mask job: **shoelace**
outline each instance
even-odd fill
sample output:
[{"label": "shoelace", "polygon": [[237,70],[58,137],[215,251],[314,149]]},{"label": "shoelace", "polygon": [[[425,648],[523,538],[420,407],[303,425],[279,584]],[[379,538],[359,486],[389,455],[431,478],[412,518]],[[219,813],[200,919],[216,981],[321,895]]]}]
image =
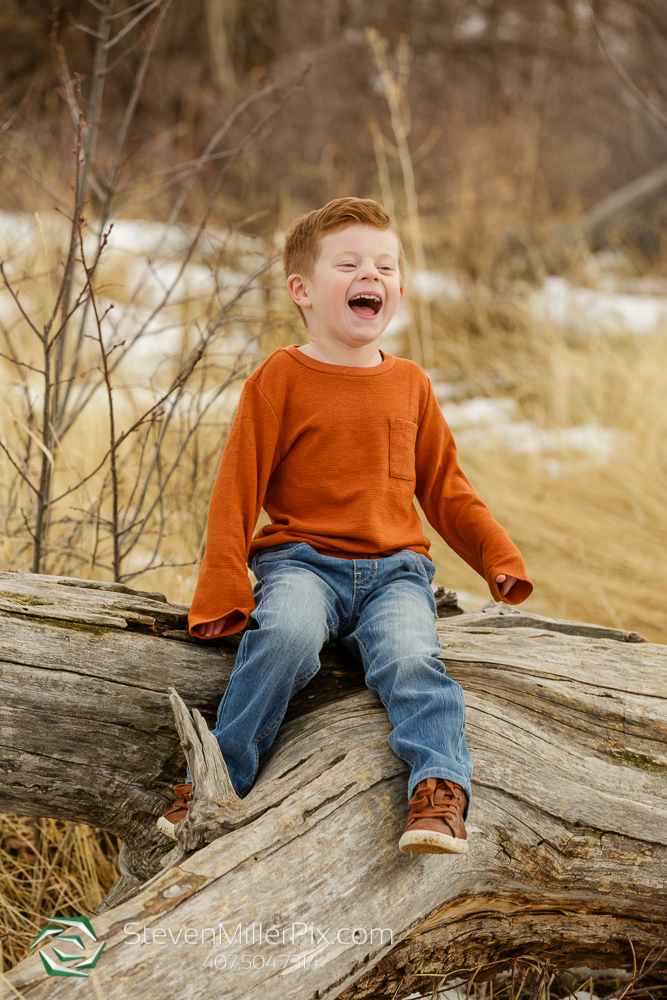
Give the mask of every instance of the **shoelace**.
[{"label": "shoelace", "polygon": [[183,809],[187,810],[188,805],[192,800],[192,796],[194,789],[190,790],[185,790],[177,793],[177,798],[165,815],[167,817],[178,812]]},{"label": "shoelace", "polygon": [[463,794],[455,790],[449,783],[441,782],[439,788],[444,797],[436,803],[435,794],[438,787],[436,779],[427,779],[425,783],[419,785],[409,803],[411,808],[409,820],[420,818],[438,818],[443,819],[454,833],[452,825],[456,820],[463,803]]},{"label": "shoelace", "polygon": [[[194,788],[188,790],[184,784],[180,785],[173,786],[175,792],[177,796],[177,802],[183,802],[187,803],[191,801]],[[181,789],[178,792],[177,789]]]}]

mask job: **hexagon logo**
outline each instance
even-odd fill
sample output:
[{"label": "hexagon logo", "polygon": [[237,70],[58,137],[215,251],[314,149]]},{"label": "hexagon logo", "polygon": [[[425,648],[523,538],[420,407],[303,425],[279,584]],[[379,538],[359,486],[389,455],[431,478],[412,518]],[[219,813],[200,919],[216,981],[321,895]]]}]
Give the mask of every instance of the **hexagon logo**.
[{"label": "hexagon logo", "polygon": [[[95,967],[106,942],[98,945],[90,955],[84,954],[90,942],[83,943],[82,934],[94,943],[98,940],[90,921],[85,917],[67,917],[65,918],[52,918],[32,942],[29,947],[34,947],[51,938],[50,942],[55,959],[43,949],[38,950],[41,960],[48,975],[63,976],[88,977],[88,972],[84,971]],[[70,948],[74,947],[78,952],[64,951],[61,947],[57,947],[55,943]]]}]

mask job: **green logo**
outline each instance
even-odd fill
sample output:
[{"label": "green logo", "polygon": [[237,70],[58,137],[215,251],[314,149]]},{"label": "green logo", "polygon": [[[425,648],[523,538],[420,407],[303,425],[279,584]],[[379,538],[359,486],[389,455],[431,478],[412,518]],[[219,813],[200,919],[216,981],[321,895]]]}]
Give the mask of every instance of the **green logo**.
[{"label": "green logo", "polygon": [[[94,968],[104,947],[105,942],[100,943],[89,957],[80,953],[85,952],[88,942],[83,943],[81,933],[94,942],[98,940],[90,921],[85,917],[69,917],[67,918],[51,918],[49,922],[31,943],[30,948],[40,944],[53,935],[59,936],[51,941],[53,952],[60,961],[56,961],[42,949],[38,950],[41,960],[48,975],[65,976],[88,977],[88,973],[82,970]],[[72,954],[56,946],[56,942],[80,950]],[[79,934],[71,930],[64,932],[73,927]],[[63,963],[75,963],[72,965],[64,965]]]}]

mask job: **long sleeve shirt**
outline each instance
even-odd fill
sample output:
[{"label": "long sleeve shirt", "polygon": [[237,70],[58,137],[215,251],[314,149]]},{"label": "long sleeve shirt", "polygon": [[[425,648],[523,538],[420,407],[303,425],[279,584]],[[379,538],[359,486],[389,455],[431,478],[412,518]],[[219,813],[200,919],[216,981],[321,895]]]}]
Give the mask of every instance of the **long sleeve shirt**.
[{"label": "long sleeve shirt", "polygon": [[[429,522],[456,553],[487,581],[493,599],[520,604],[533,592],[521,554],[471,486],[458,464],[455,443],[425,372],[414,362],[383,353],[382,363],[373,367],[350,367],[319,362],[292,346],[274,351],[245,383],[214,485],[210,504],[205,551],[189,616],[190,632],[196,625],[229,616],[223,635],[243,629],[255,604],[247,568],[260,549],[303,540],[322,554],[349,559],[373,559],[389,556],[406,547],[429,557],[430,544],[413,501],[415,494]],[[518,579],[507,597],[502,599],[495,578],[500,572]],[[262,506],[272,521],[253,534]]]}]

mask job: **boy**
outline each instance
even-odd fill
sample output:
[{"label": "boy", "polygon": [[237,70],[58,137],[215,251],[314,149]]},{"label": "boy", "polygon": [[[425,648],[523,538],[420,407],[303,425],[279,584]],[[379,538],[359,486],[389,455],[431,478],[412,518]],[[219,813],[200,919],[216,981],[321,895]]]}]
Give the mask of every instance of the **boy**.
[{"label": "boy", "polygon": [[[435,625],[436,609],[431,583],[435,569],[413,500],[415,493],[429,521],[455,551],[485,578],[495,599],[519,604],[533,591],[521,555],[471,487],[457,464],[455,445],[426,375],[417,364],[381,352],[379,338],[398,309],[404,290],[404,255],[389,215],[374,201],[344,197],[296,220],[286,237],[284,256],[287,287],[307,327],[310,343],[276,350],[246,382],[211,497],[206,549],[189,617],[191,633],[205,638],[236,633],[252,618],[257,626],[244,634],[214,730],[235,789],[242,798],[253,785],[260,757],[270,749],[291,697],[318,672],[320,648],[333,637],[363,662],[367,686],[386,708],[393,727],[388,743],[410,768],[408,792],[410,814],[398,848],[405,853],[467,853],[466,830],[472,765],[465,739],[465,705],[461,687],[446,675]],[[175,839],[174,827],[186,814],[193,789],[188,774],[185,784],[173,786],[179,798],[157,825]],[[263,506],[272,522],[252,534]],[[252,590],[245,565],[250,565],[258,582]]]}]

